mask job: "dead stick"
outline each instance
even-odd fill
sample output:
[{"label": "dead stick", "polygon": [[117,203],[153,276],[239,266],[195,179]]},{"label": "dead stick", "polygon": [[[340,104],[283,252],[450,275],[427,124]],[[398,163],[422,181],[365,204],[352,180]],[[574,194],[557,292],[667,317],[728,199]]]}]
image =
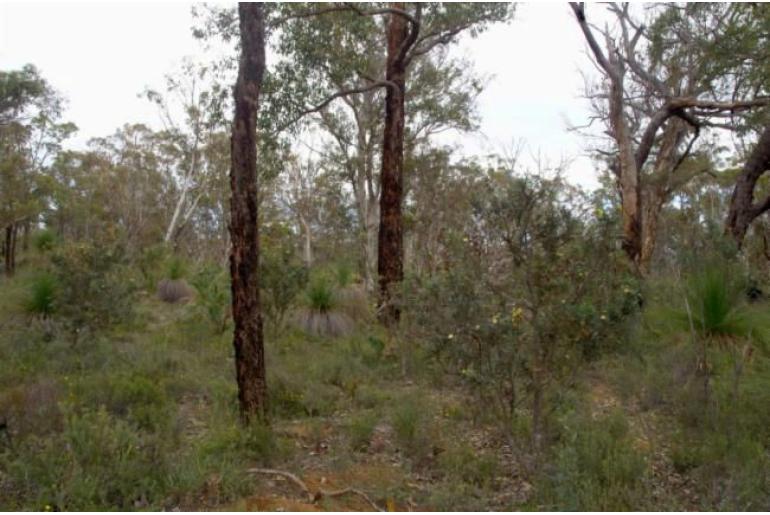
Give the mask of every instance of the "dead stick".
[{"label": "dead stick", "polygon": [[307,495],[308,499],[311,503],[315,503],[326,497],[332,498],[339,497],[349,494],[354,494],[365,500],[375,511],[382,512],[384,511],[366,494],[362,491],[354,488],[346,488],[341,490],[331,491],[319,489],[314,495],[303,480],[290,472],[274,469],[253,468],[247,470],[248,473],[275,475],[288,479],[300,488]]}]

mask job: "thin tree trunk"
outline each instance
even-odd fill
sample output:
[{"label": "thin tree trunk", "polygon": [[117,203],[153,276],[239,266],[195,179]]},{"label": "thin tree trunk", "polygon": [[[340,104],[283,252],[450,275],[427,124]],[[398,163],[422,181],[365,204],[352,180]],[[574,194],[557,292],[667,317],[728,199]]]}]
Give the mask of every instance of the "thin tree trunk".
[{"label": "thin tree trunk", "polygon": [[5,234],[3,244],[3,250],[4,272],[7,277],[11,276],[13,272],[11,267],[10,252],[12,225],[7,225],[4,232]]},{"label": "thin tree trunk", "polygon": [[[387,33],[387,57],[386,78],[392,85],[387,88],[385,107],[385,119],[381,171],[380,223],[378,238],[379,312],[380,321],[387,326],[396,325],[400,316],[400,311],[393,301],[393,287],[403,279],[403,229],[402,225],[403,161],[405,113],[405,88],[406,64],[402,50],[408,39],[408,22],[401,16],[391,13]],[[404,4],[395,2],[394,7],[403,10]]]},{"label": "thin tree trunk", "polygon": [[730,202],[729,213],[726,222],[726,233],[731,234],[740,248],[751,222],[770,208],[770,197],[760,204],[754,204],[754,192],[757,181],[766,171],[770,170],[770,126],[767,126],[745,164],[741,173],[737,179]]},{"label": "thin tree trunk", "polygon": [[302,230],[303,236],[303,258],[305,265],[308,269],[312,266],[313,261],[312,246],[312,235],[309,224],[304,218],[300,218],[300,222]]},{"label": "thin tree trunk", "polygon": [[235,359],[239,403],[242,416],[246,423],[255,419],[266,420],[266,384],[262,317],[259,293],[259,274],[258,190],[257,177],[256,128],[259,106],[259,97],[265,69],[265,42],[263,3],[239,3],[241,50],[238,77],[235,89],[235,114],[232,128],[231,147],[231,209],[230,232],[231,240],[230,263]]}]

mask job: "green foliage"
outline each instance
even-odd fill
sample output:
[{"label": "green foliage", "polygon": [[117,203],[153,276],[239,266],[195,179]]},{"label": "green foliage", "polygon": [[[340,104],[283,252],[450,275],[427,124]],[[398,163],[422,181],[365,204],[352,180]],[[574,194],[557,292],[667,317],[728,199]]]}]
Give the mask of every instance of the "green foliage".
[{"label": "green foliage", "polygon": [[160,502],[165,486],[165,474],[169,466],[159,442],[151,436],[138,432],[128,423],[113,417],[103,409],[69,415],[64,432],[53,438],[38,442],[30,441],[12,455],[8,469],[17,493],[24,496],[37,510],[92,510],[109,508],[125,510]]},{"label": "green foliage", "polygon": [[491,454],[484,452],[478,452],[469,446],[460,444],[445,451],[439,457],[439,467],[441,471],[455,481],[459,481],[482,488],[491,487],[498,472],[499,466],[497,459]]},{"label": "green foliage", "polygon": [[74,340],[78,341],[78,335],[85,330],[93,332],[105,330],[118,323],[129,321],[133,315],[135,287],[125,270],[126,261],[123,249],[119,246],[107,244],[97,246],[93,244],[79,243],[60,247],[52,256],[53,269],[60,286],[57,302],[57,315],[68,328]]},{"label": "green foliage", "polygon": [[57,242],[56,234],[51,229],[45,229],[37,232],[33,235],[32,240],[34,248],[43,253],[51,251],[55,246]]},{"label": "green foliage", "polygon": [[188,272],[188,266],[184,259],[180,256],[176,255],[171,255],[166,262],[166,267],[165,278],[172,280],[180,280],[187,276]]},{"label": "green foliage", "polygon": [[349,426],[349,434],[350,444],[354,451],[362,451],[367,449],[371,441],[374,431],[379,419],[374,413],[365,413],[353,419]]},{"label": "green foliage", "polygon": [[24,308],[26,312],[34,316],[46,319],[51,317],[54,313],[56,309],[58,284],[57,278],[52,274],[44,272],[33,278],[29,285],[29,293],[27,298],[24,303]]},{"label": "green foliage", "polygon": [[647,469],[643,456],[635,450],[628,428],[627,422],[621,413],[616,412],[599,420],[591,420],[572,415],[563,430],[564,440],[555,448],[553,461],[544,468],[538,491],[538,505],[548,510],[561,511],[584,511],[591,509],[602,511],[635,511],[643,510],[648,499],[645,480]]},{"label": "green foliage", "polygon": [[230,291],[229,276],[225,270],[215,266],[207,266],[200,270],[192,279],[192,283],[198,294],[196,298],[196,305],[203,313],[213,328],[215,333],[220,334],[225,332],[230,315]]},{"label": "green foliage", "polygon": [[333,286],[329,280],[324,276],[320,276],[311,281],[306,292],[306,298],[309,309],[316,311],[322,314],[332,311],[336,307],[335,291]]},{"label": "green foliage", "polygon": [[391,420],[396,442],[402,452],[416,460],[432,452],[431,440],[427,425],[428,423],[426,406],[422,401],[411,398],[401,400],[400,404],[394,409]]},{"label": "green foliage", "polygon": [[261,274],[260,279],[261,299],[266,318],[271,328],[278,330],[283,328],[288,313],[307,283],[308,275],[306,268],[299,263],[293,247],[286,239],[286,233],[280,228],[273,228],[268,233],[269,238],[264,246],[260,262]]}]

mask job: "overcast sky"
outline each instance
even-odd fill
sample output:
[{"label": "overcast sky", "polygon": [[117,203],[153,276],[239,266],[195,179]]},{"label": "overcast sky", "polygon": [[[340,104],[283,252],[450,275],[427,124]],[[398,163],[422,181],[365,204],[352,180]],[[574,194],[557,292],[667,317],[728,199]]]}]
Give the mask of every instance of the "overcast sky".
[{"label": "overcast sky", "polygon": [[[146,86],[162,87],[164,74],[173,70],[185,56],[197,56],[202,53],[201,46],[191,35],[191,4],[179,2],[95,3],[41,3],[27,2],[0,3],[0,70],[16,69],[27,63],[36,65],[53,86],[66,96],[69,102],[66,118],[79,126],[80,132],[71,145],[82,146],[89,138],[110,134],[126,122],[142,122],[154,127],[161,126],[155,107],[137,96]],[[480,100],[481,136],[453,136],[452,140],[467,154],[495,151],[514,140],[526,141],[529,154],[538,152],[551,161],[574,158],[567,176],[573,181],[588,187],[596,185],[596,173],[584,154],[582,137],[567,131],[568,121],[574,124],[584,123],[587,117],[586,102],[580,98],[584,80],[578,70],[592,72],[581,34],[566,3],[519,4],[513,23],[494,27],[474,40],[464,38],[454,51],[472,59],[478,72],[493,76]],[[604,9],[600,6],[592,6],[593,14],[599,16]]]}]

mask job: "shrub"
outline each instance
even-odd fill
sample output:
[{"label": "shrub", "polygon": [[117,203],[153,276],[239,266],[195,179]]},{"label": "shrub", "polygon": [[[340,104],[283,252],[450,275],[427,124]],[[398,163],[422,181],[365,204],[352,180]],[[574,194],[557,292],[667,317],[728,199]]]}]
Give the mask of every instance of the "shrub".
[{"label": "shrub", "polygon": [[56,297],[58,284],[57,277],[49,273],[42,273],[33,278],[29,285],[30,290],[27,298],[24,304],[24,308],[27,313],[33,316],[43,319],[47,319],[53,315],[56,307]]},{"label": "shrub", "polygon": [[539,506],[547,510],[562,511],[642,511],[647,500],[646,479],[647,468],[643,456],[636,451],[628,433],[627,422],[621,413],[615,412],[599,420],[570,415],[562,432],[564,439],[554,450],[551,461],[544,467],[536,492]]},{"label": "shrub", "polygon": [[194,276],[192,283],[197,292],[196,304],[205,315],[217,334],[223,333],[227,327],[227,323],[231,315],[230,298],[229,275],[219,267],[211,266],[205,267]]},{"label": "shrub", "polygon": [[12,482],[26,501],[39,510],[86,511],[113,509],[125,511],[143,507],[158,506],[163,497],[169,469],[163,448],[159,441],[150,435],[139,432],[127,422],[110,416],[105,409],[69,415],[63,432],[51,438],[26,444],[17,450],[7,469]]},{"label": "shrub", "polygon": [[108,243],[97,245],[90,243],[80,243],[58,248],[52,257],[54,272],[60,287],[57,297],[57,315],[64,323],[69,330],[75,343],[83,331],[97,331],[106,329],[115,324],[131,320],[133,313],[135,286],[127,276],[125,251],[121,246]]},{"label": "shrub", "polygon": [[356,417],[351,422],[349,426],[349,432],[350,444],[353,450],[359,451],[367,449],[371,441],[378,419],[373,413],[367,413]]},{"label": "shrub", "polygon": [[262,247],[263,251],[260,261],[261,274],[260,279],[261,298],[266,320],[269,328],[276,331],[282,329],[286,320],[286,316],[294,305],[297,298],[306,286],[308,279],[308,269],[299,262],[291,236],[291,232],[288,228],[280,227],[267,227],[264,236],[266,244]]},{"label": "shrub", "polygon": [[392,424],[396,441],[401,451],[407,455],[417,459],[423,457],[428,453],[432,451],[426,425],[426,411],[425,407],[421,402],[410,399],[405,399],[395,410],[392,417]]},{"label": "shrub", "polygon": [[55,247],[57,240],[55,233],[49,229],[45,229],[35,233],[32,239],[34,248],[43,253],[50,251]]},{"label": "shrub", "polygon": [[479,487],[484,488],[491,487],[498,472],[499,465],[495,457],[489,454],[476,452],[473,448],[466,445],[459,445],[450,448],[439,456],[439,466],[442,472],[454,480],[458,480]]}]

